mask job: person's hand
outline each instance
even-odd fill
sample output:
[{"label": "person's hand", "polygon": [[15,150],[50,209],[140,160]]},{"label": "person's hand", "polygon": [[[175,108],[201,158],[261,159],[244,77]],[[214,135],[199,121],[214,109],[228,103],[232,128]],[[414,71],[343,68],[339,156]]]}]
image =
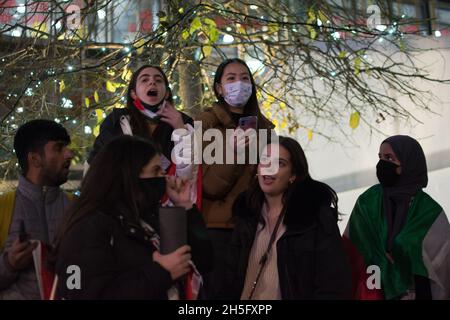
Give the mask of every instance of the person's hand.
[{"label": "person's hand", "polygon": [[166,192],[171,201],[177,206],[183,207],[187,210],[191,209],[193,204],[190,200],[190,182],[187,180],[179,177],[173,176],[166,176]]},{"label": "person's hand", "polygon": [[172,128],[177,129],[184,128],[184,125],[182,117],[180,112],[176,110],[174,106],[169,102],[165,101],[163,107],[156,113],[160,116],[161,116],[160,120],[169,124]]},{"label": "person's hand", "polygon": [[191,267],[189,262],[191,259],[190,249],[191,250],[190,246],[184,245],[173,252],[169,254],[163,255],[158,252],[159,251],[154,251],[153,256],[153,260],[160,264],[162,267],[170,273],[172,280],[176,280],[189,272]]},{"label": "person's hand", "polygon": [[38,246],[38,242],[33,242],[27,241],[21,242],[17,238],[12,244],[10,248],[7,253],[7,257],[8,263],[14,270],[18,271],[22,270],[26,268],[31,264],[32,260],[32,253],[34,249]]}]

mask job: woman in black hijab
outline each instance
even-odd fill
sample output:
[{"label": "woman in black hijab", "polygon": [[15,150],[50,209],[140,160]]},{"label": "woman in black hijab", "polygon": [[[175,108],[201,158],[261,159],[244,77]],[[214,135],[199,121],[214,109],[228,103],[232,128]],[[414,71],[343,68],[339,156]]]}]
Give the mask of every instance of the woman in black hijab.
[{"label": "woman in black hijab", "polygon": [[[379,161],[376,168],[379,184],[371,187],[359,197],[353,210],[344,237],[349,239],[363,259],[365,266],[375,265],[381,269],[381,293],[384,299],[450,299],[450,227],[446,216],[441,206],[422,190],[428,183],[426,160],[420,144],[413,138],[403,135],[395,135],[383,141],[379,151]],[[364,288],[360,287],[355,294],[357,298],[365,299]],[[353,267],[355,267],[355,252],[351,255]],[[353,279],[364,283],[364,279]]]}]

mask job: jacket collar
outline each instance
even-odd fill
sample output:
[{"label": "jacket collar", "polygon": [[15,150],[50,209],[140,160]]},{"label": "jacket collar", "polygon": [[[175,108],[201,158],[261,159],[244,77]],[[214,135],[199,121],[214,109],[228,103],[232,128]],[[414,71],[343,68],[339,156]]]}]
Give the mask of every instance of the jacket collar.
[{"label": "jacket collar", "polygon": [[23,175],[20,175],[18,181],[18,186],[17,190],[25,197],[34,202],[39,202],[45,200],[46,203],[50,203],[54,201],[58,196],[61,190],[60,187],[45,187],[36,185],[27,180]]},{"label": "jacket collar", "polygon": [[223,105],[218,103],[214,103],[213,106],[212,110],[214,113],[218,121],[227,129],[233,129],[236,127],[227,108]]}]

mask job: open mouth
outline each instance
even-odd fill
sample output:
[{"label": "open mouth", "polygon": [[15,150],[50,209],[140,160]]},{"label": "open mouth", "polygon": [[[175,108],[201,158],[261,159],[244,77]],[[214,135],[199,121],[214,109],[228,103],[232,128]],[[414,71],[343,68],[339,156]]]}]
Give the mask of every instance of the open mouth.
[{"label": "open mouth", "polygon": [[154,97],[156,97],[158,93],[156,90],[150,90],[147,92],[147,96]]},{"label": "open mouth", "polygon": [[275,177],[266,175],[264,175],[263,178],[264,182],[271,182],[275,181]]}]

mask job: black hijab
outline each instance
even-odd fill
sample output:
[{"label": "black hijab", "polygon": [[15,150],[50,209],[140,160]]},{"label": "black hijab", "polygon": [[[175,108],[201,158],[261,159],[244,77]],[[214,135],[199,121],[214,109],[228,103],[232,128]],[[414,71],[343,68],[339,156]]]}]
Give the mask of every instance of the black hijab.
[{"label": "black hijab", "polygon": [[392,148],[397,158],[401,164],[401,174],[394,186],[388,187],[383,187],[383,199],[384,211],[386,216],[388,229],[387,251],[391,252],[393,244],[395,238],[402,229],[406,222],[409,207],[413,198],[422,188],[426,187],[428,182],[426,161],[424,153],[419,143],[414,139],[405,135],[396,135],[386,139],[381,143],[388,143]]}]

